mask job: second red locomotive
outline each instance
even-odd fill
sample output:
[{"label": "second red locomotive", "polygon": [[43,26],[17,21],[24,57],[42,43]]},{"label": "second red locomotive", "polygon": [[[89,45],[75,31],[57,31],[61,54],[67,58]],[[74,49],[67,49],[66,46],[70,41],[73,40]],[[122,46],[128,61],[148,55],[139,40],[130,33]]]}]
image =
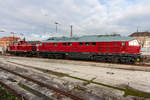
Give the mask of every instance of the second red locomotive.
[{"label": "second red locomotive", "polygon": [[37,54],[37,46],[36,45],[40,42],[38,41],[28,41],[22,40],[22,41],[11,43],[13,44],[9,44],[9,46],[7,48],[7,52],[14,55],[21,56],[36,56]]}]

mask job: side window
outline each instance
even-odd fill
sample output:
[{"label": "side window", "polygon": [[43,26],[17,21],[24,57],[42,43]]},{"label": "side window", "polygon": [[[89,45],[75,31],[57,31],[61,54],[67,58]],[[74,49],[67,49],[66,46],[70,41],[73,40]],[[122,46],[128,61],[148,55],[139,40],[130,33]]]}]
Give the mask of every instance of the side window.
[{"label": "side window", "polygon": [[122,42],[122,46],[126,45],[125,44],[125,42]]},{"label": "side window", "polygon": [[92,42],[92,46],[96,46],[96,42]]},{"label": "side window", "polygon": [[68,43],[69,46],[72,46],[72,43]]},{"label": "side window", "polygon": [[57,46],[57,43],[54,43],[54,46]]},{"label": "side window", "polygon": [[66,46],[66,43],[63,43],[63,46]]},{"label": "side window", "polygon": [[89,46],[89,42],[86,42],[85,45],[88,46]]},{"label": "side window", "polygon": [[84,44],[81,42],[78,44],[81,46]]}]

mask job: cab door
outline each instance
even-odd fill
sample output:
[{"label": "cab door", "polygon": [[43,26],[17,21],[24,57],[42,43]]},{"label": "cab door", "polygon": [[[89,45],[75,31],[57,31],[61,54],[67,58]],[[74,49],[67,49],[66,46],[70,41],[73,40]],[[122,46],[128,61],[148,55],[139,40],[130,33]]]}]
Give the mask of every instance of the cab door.
[{"label": "cab door", "polygon": [[126,42],[121,42],[121,51],[119,52],[123,53],[126,53]]}]

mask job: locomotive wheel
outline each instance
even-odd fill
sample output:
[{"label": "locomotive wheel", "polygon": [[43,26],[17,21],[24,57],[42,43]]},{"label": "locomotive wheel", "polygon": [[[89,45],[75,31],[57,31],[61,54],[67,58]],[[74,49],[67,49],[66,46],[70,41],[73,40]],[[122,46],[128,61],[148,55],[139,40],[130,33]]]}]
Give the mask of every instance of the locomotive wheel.
[{"label": "locomotive wheel", "polygon": [[48,54],[48,58],[53,59],[54,57],[54,55],[50,54]]},{"label": "locomotive wheel", "polygon": [[127,58],[126,57],[122,57],[119,59],[119,63],[123,63],[121,64],[127,63]]},{"label": "locomotive wheel", "polygon": [[128,63],[131,64],[135,64],[136,61],[135,58],[131,57],[128,58]]},{"label": "locomotive wheel", "polygon": [[101,56],[94,56],[94,60],[100,62],[105,62],[105,58]]},{"label": "locomotive wheel", "polygon": [[108,57],[107,60],[107,62],[113,62],[113,57]]},{"label": "locomotive wheel", "polygon": [[119,62],[119,58],[117,57],[113,57],[112,60],[113,63],[118,63]]}]

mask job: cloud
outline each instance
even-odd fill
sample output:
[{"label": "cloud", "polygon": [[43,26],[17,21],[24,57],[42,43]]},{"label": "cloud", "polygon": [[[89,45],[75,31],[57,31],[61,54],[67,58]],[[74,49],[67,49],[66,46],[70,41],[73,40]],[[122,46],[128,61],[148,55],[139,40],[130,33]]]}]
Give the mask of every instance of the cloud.
[{"label": "cloud", "polygon": [[[1,25],[0,29],[5,29],[8,33],[12,31],[17,32],[19,37],[19,33],[24,33],[29,40],[42,40],[47,38],[45,37],[54,36],[69,36],[70,30],[70,25],[73,25],[73,32],[74,36],[88,35],[99,34],[110,34],[114,32],[115,32],[119,33],[123,35],[127,35],[135,31],[137,26],[139,26],[140,27],[142,31],[149,30],[150,32],[150,21],[149,16],[150,18],[150,11],[149,13],[150,7],[149,8],[150,1],[148,0],[93,0],[37,0],[1,0],[0,7],[0,16],[1,20],[0,21]],[[58,29],[58,33],[55,32],[56,28],[55,21],[59,22]],[[5,35],[0,35],[3,36]]]}]

